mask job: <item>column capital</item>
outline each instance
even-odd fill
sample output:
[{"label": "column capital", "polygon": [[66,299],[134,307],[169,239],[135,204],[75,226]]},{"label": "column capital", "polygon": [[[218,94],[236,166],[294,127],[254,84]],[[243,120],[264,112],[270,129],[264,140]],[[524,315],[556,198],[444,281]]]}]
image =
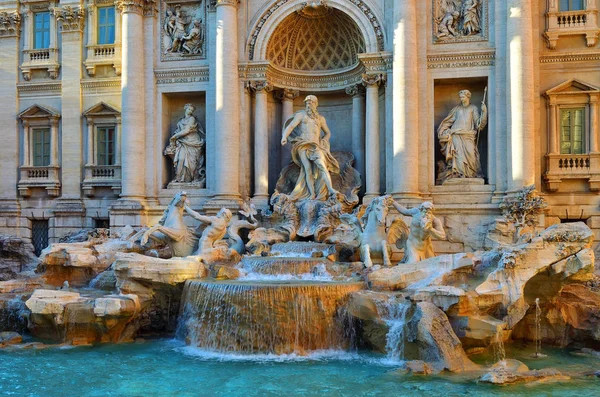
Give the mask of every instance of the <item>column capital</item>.
[{"label": "column capital", "polygon": [[300,91],[298,90],[286,88],[284,89],[275,91],[274,96],[277,100],[282,101],[292,101],[297,98],[300,94]]},{"label": "column capital", "polygon": [[21,16],[17,10],[12,11],[6,11],[0,12],[0,38],[7,37],[20,37]]},{"label": "column capital", "polygon": [[354,97],[361,96],[365,96],[365,86],[362,84],[357,84],[350,86],[345,89],[346,94],[351,96]]},{"label": "column capital", "polygon": [[590,95],[589,99],[589,103],[595,105],[597,105],[600,101],[600,97],[597,95]]},{"label": "column capital", "polygon": [[85,16],[85,9],[82,7],[72,7],[67,5],[62,7],[56,7],[52,8],[52,14],[56,19],[57,21],[61,23],[63,33],[67,33],[76,32],[80,33],[83,32]]},{"label": "column capital", "polygon": [[143,16],[153,18],[157,15],[157,11],[156,0],[147,0],[144,2],[143,9]]},{"label": "column capital", "polygon": [[210,0],[210,6],[215,8],[221,6],[232,6],[236,8],[237,8],[239,4],[239,0]]},{"label": "column capital", "polygon": [[248,81],[247,86],[248,90],[251,92],[255,92],[257,93],[261,91],[268,92],[272,91],[274,86],[267,81],[263,80],[257,80],[255,81]]},{"label": "column capital", "polygon": [[130,13],[134,13],[142,15],[143,13],[146,0],[117,0],[116,5],[119,12],[123,14]]},{"label": "column capital", "polygon": [[379,86],[380,84],[385,82],[385,75],[381,74],[363,74],[362,77],[362,81],[364,86],[368,87],[373,86]]}]

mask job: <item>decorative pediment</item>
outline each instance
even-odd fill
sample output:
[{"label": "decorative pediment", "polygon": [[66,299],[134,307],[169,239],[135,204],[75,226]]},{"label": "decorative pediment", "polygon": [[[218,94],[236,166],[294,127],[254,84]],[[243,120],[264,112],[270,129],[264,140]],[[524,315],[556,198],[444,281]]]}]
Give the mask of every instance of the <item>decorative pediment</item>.
[{"label": "decorative pediment", "polygon": [[546,96],[550,96],[562,94],[571,94],[598,93],[600,92],[600,88],[576,79],[570,79],[545,92]]},{"label": "decorative pediment", "polygon": [[98,104],[94,105],[82,113],[86,117],[120,117],[121,113],[120,110],[114,107],[103,102],[99,102]]},{"label": "decorative pediment", "polygon": [[25,110],[18,115],[19,118],[23,120],[30,119],[45,119],[56,118],[54,119],[60,118],[60,113],[53,109],[49,107],[45,107],[40,105],[35,104]]}]

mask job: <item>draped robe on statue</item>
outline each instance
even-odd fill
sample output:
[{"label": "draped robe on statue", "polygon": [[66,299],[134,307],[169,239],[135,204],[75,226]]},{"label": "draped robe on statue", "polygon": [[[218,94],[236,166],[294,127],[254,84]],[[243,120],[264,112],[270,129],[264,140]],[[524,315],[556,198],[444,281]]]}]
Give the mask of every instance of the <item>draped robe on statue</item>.
[{"label": "draped robe on statue", "polygon": [[[327,200],[329,192],[322,174],[323,171],[317,165],[316,161],[320,156],[326,165],[328,174],[340,174],[340,169],[339,164],[330,152],[330,147],[328,139],[321,139],[320,133],[318,139],[312,140],[311,137],[301,133],[297,126],[290,136],[292,160],[301,170],[294,189],[290,195],[291,200],[296,201],[307,199]],[[305,169],[300,157],[300,153],[305,153],[310,162],[310,169]],[[311,197],[309,189],[307,185],[306,175],[314,187],[315,197]],[[293,119],[295,115],[285,122],[286,127]]]},{"label": "draped robe on statue", "polygon": [[189,116],[181,119],[178,123],[176,133],[184,132],[186,134],[182,137],[177,139],[174,159],[176,181],[181,182],[192,182],[199,179],[199,170],[204,164],[204,158],[203,153],[204,141],[201,136],[202,132],[194,116]]},{"label": "draped robe on statue", "polygon": [[480,157],[477,146],[477,134],[485,127],[487,120],[487,116],[485,112],[480,115],[478,108],[471,104],[467,106],[460,105],[453,108],[449,114],[442,122],[438,128],[438,137],[441,147],[441,151],[445,158],[446,166],[450,178],[480,178],[484,176],[481,169]]}]

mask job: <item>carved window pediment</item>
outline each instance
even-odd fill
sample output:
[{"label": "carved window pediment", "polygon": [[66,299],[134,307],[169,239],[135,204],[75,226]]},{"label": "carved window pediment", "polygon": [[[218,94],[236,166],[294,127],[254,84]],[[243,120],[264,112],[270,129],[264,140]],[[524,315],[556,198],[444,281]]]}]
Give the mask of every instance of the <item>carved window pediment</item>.
[{"label": "carved window pediment", "polygon": [[86,118],[95,117],[95,118],[102,117],[120,117],[121,113],[118,109],[114,107],[103,102],[101,102],[86,110],[83,114]]},{"label": "carved window pediment", "polygon": [[49,107],[45,107],[37,104],[31,106],[19,114],[18,116],[21,120],[40,119],[60,118],[60,113]]},{"label": "carved window pediment", "polygon": [[545,92],[549,116],[548,121],[548,151],[546,155],[546,172],[544,176],[549,191],[559,191],[561,181],[569,179],[587,180],[591,191],[600,191],[600,153],[598,149],[600,136],[599,117],[600,88],[588,83],[572,79],[550,89]]}]

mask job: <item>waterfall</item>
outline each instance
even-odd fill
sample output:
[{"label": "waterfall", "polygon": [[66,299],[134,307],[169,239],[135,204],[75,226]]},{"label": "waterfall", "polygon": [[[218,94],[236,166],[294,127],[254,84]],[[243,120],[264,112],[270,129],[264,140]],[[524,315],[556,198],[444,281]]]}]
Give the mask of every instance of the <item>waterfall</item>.
[{"label": "waterfall", "polygon": [[329,349],[342,349],[348,346],[349,334],[344,317],[346,304],[350,293],[364,288],[363,282],[310,282],[297,280],[272,282],[266,281],[216,281],[188,280],[185,285],[178,330],[178,336],[185,339],[188,344],[216,352],[245,353],[306,354],[310,351]]},{"label": "waterfall", "polygon": [[386,351],[388,359],[395,362],[402,361],[406,358],[404,354],[406,337],[406,317],[412,305],[410,301],[408,301],[402,297],[394,297],[387,300],[375,302],[381,318],[387,323],[388,331],[386,335]]},{"label": "waterfall", "polygon": [[505,360],[506,359],[506,355],[502,336],[502,331],[501,329],[497,329],[495,335],[495,337],[493,343],[494,358],[495,362],[500,362]]},{"label": "waterfall", "polygon": [[541,353],[541,348],[542,341],[541,326],[541,308],[539,302],[539,298],[536,298],[535,301],[536,306],[535,321],[535,334],[536,350],[534,356],[536,358],[542,358],[547,356]]}]

